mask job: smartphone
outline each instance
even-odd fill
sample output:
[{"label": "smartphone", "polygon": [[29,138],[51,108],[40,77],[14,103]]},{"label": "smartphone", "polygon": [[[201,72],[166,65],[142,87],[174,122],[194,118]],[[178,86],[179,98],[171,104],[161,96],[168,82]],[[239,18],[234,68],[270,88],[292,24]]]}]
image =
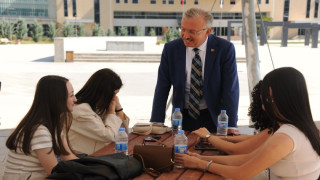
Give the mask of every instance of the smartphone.
[{"label": "smartphone", "polygon": [[194,147],[195,150],[218,150],[210,144],[206,139],[201,138],[199,143],[196,145]]},{"label": "smartphone", "polygon": [[161,139],[161,136],[149,136],[145,138],[144,141],[147,142],[155,142],[155,140],[151,139],[151,137],[158,140]]}]

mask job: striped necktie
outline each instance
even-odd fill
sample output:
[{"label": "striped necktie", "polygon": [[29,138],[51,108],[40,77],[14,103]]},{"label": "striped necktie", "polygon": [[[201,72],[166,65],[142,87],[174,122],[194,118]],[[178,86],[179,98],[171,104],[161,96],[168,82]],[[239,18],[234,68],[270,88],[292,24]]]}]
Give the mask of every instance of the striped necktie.
[{"label": "striped necktie", "polygon": [[202,89],[203,85],[202,80],[202,64],[201,59],[199,55],[199,50],[198,48],[194,48],[195,55],[193,59],[192,58],[191,75],[190,86],[189,101],[189,105],[188,112],[191,117],[195,119],[197,119],[200,115],[200,108],[199,110],[200,99],[201,99],[203,95],[203,91]]}]

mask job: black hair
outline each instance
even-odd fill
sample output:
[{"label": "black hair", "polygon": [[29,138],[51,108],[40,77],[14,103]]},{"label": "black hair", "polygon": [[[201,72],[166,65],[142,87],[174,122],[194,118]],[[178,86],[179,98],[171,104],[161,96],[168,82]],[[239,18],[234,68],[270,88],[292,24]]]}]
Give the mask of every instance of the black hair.
[{"label": "black hair", "polygon": [[75,104],[88,103],[91,107],[97,114],[101,116],[108,110],[110,102],[111,102],[114,96],[114,91],[121,88],[123,84],[122,83],[121,78],[115,72],[110,69],[106,68],[103,69],[99,70],[92,75],[86,83],[80,90],[76,95],[77,101],[78,102]]},{"label": "black hair", "polygon": [[[310,107],[308,95],[307,86],[304,77],[301,72],[293,68],[289,67],[282,67],[284,68],[279,68],[272,71],[265,76],[261,85],[262,102],[265,108],[265,110],[270,119],[276,122],[276,124],[280,123],[285,124],[290,124],[294,126],[300,130],[309,140],[314,150],[320,155],[320,140],[319,131],[314,123]],[[275,125],[272,130],[274,132],[280,127]]]}]

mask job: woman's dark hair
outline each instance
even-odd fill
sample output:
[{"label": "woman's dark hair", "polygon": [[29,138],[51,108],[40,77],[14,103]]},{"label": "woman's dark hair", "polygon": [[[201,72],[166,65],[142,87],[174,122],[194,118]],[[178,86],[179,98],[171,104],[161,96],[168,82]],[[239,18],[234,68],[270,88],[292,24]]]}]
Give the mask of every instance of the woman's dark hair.
[{"label": "woman's dark hair", "polygon": [[252,91],[251,94],[252,101],[249,108],[248,115],[249,117],[250,115],[251,120],[254,124],[253,125],[255,129],[261,131],[265,129],[271,129],[273,126],[273,122],[270,120],[268,118],[266,114],[262,108],[262,104],[260,94],[260,88],[262,83],[261,79],[255,86]]},{"label": "woman's dark hair", "polygon": [[[33,102],[30,109],[14,131],[8,138],[6,145],[9,149],[17,151],[19,147],[26,155],[30,154],[31,143],[34,133],[40,125],[47,127],[51,134],[52,142],[52,148],[50,152],[53,150],[56,155],[67,155],[69,154],[64,147],[60,136],[64,128],[68,132],[70,128],[72,121],[72,116],[71,112],[67,109],[67,101],[68,93],[66,83],[69,81],[66,78],[58,76],[48,75],[50,76],[45,76],[40,79],[37,85]],[[22,142],[22,146],[19,146],[20,142]],[[68,141],[67,132],[66,137]]]},{"label": "woman's dark hair", "polygon": [[[320,140],[319,131],[314,123],[310,107],[307,88],[305,80],[303,75],[297,70],[293,68],[289,67],[284,67],[272,71],[265,76],[261,85],[262,101],[266,112],[270,119],[275,121],[276,123],[289,124],[293,125],[305,134],[305,135],[309,140],[314,150],[320,155]],[[279,128],[276,126],[273,127],[273,133]]]},{"label": "woman's dark hair", "polygon": [[88,103],[91,107],[97,114],[101,116],[102,115],[108,110],[110,102],[111,102],[114,96],[114,91],[121,88],[122,87],[122,83],[121,79],[115,72],[110,69],[106,68],[103,69],[99,70],[92,75],[86,83],[76,95],[77,101],[78,102],[75,104]]}]

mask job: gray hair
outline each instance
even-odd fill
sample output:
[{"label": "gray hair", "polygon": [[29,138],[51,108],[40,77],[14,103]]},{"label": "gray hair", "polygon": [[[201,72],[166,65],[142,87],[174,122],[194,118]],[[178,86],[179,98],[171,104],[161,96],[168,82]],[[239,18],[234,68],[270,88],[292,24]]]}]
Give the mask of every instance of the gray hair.
[{"label": "gray hair", "polygon": [[188,18],[203,17],[206,23],[207,28],[211,28],[212,26],[213,18],[210,12],[207,11],[203,9],[199,8],[191,8],[189,9],[184,13],[183,18]]}]

